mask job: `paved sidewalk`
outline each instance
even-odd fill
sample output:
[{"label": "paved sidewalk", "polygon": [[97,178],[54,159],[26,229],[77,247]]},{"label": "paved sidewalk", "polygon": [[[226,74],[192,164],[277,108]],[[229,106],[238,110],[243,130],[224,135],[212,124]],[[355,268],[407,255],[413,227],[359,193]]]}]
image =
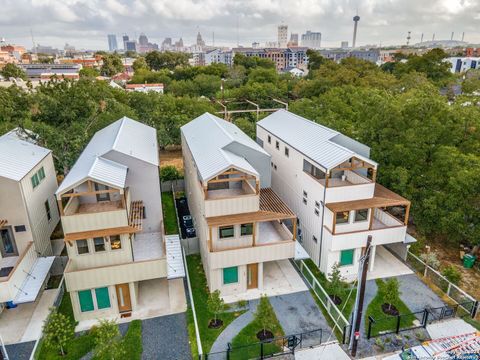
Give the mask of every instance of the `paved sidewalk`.
[{"label": "paved sidewalk", "polygon": [[224,330],[217,338],[211,348],[210,353],[225,351],[227,348],[227,344],[232,342],[235,336],[246,326],[253,320],[255,311],[259,301],[257,300],[250,300],[249,303],[249,310],[244,313],[237,318],[228,325]]}]

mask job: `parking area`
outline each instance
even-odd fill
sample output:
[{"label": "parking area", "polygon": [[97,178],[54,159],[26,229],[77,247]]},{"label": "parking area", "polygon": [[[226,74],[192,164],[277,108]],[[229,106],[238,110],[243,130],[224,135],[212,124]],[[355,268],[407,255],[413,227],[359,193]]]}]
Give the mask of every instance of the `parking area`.
[{"label": "parking area", "polygon": [[192,238],[196,236],[196,234],[192,219],[191,220],[188,204],[186,197],[175,198],[175,203],[176,205],[179,222],[181,232],[181,236],[183,239],[188,238]]}]

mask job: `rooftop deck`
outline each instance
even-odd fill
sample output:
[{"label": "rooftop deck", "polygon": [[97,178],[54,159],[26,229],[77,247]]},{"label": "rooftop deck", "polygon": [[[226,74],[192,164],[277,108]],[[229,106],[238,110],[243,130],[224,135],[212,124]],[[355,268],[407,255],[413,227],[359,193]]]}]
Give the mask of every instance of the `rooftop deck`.
[{"label": "rooftop deck", "polygon": [[293,235],[283,226],[279,222],[275,221],[268,222],[263,222],[259,223],[259,233],[256,242],[261,245],[265,244],[274,243],[281,241],[292,241]]},{"label": "rooftop deck", "polygon": [[75,214],[92,213],[100,212],[113,211],[118,210],[123,208],[121,201],[104,201],[106,202],[88,203],[83,203],[79,205]]}]

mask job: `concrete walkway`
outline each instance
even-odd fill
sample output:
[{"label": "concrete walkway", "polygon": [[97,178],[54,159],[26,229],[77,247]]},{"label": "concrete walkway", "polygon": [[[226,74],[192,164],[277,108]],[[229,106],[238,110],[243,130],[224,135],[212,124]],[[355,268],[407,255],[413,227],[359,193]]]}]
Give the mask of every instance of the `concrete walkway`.
[{"label": "concrete walkway", "polygon": [[408,307],[412,312],[421,311],[426,307],[433,308],[445,306],[445,303],[424,283],[414,274],[396,277],[400,282],[401,299]]},{"label": "concrete walkway", "polygon": [[246,326],[253,320],[254,316],[259,300],[249,300],[249,310],[244,313],[237,318],[228,325],[217,338],[211,348],[209,353],[221,352],[226,351],[228,343],[231,343],[237,334]]}]

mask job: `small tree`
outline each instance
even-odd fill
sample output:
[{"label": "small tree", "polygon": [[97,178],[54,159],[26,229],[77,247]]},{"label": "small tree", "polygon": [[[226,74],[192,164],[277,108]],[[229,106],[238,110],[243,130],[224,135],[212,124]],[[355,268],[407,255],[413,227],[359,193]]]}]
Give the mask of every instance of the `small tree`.
[{"label": "small tree", "polygon": [[44,339],[45,347],[58,351],[63,357],[66,353],[65,348],[67,344],[74,336],[74,325],[70,319],[62,313],[58,313],[57,309],[53,308],[49,316],[45,321],[43,329]]},{"label": "small tree", "polygon": [[218,314],[225,310],[225,305],[223,300],[220,296],[220,291],[218,290],[213,291],[215,292],[210,293],[209,297],[207,301],[207,308],[209,312],[214,314],[214,325],[218,324],[217,323],[217,318]]},{"label": "small tree", "polygon": [[275,315],[267,296],[266,295],[262,295],[254,315],[256,321],[261,325],[263,332],[264,337],[268,328],[273,328],[275,320]]},{"label": "small tree", "polygon": [[12,63],[8,63],[0,70],[0,74],[7,79],[11,78],[20,78],[24,80],[26,79],[26,74],[24,70]]},{"label": "small tree", "polygon": [[165,181],[170,181],[179,179],[182,177],[180,173],[176,167],[172,165],[169,165],[161,167],[160,172],[160,178],[162,182]]},{"label": "small tree", "polygon": [[99,321],[99,325],[95,328],[94,332],[95,346],[94,353],[96,358],[106,359],[111,360],[120,359],[124,358],[125,352],[123,344],[122,339],[118,326],[114,320],[107,320],[103,319]]},{"label": "small tree", "polygon": [[341,293],[344,287],[344,280],[341,274],[339,267],[339,263],[335,263],[332,267],[331,273],[329,273],[330,281],[329,286],[329,290],[331,294],[332,295],[338,297]]},{"label": "small tree", "polygon": [[451,282],[458,285],[461,280],[462,274],[461,276],[461,272],[455,267],[456,266],[450,265],[443,269],[442,274],[444,276]]},{"label": "small tree", "polygon": [[383,288],[384,298],[385,302],[389,305],[389,310],[390,310],[393,304],[398,302],[401,293],[399,289],[399,283],[397,279],[398,278],[390,278],[384,283]]}]

